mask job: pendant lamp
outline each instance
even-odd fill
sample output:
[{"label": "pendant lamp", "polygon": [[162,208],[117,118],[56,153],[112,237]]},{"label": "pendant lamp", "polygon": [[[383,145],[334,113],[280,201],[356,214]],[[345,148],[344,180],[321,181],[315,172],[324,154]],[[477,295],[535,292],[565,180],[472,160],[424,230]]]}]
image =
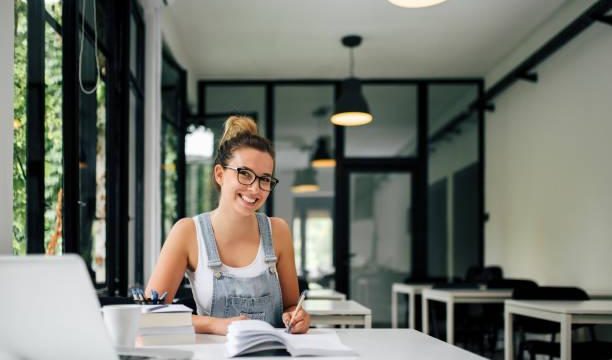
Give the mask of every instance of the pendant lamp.
[{"label": "pendant lamp", "polygon": [[392,4],[400,7],[409,8],[420,8],[432,6],[437,5],[446,1],[447,0],[387,0]]},{"label": "pendant lamp", "polygon": [[330,110],[330,106],[321,106],[313,111],[312,114],[317,120],[317,133],[320,135],[315,139],[314,150],[311,157],[311,166],[314,168],[331,168],[336,166],[336,162],[331,149],[331,141],[330,136],[326,136],[322,130],[322,121],[325,125],[323,118],[327,117]]},{"label": "pendant lamp", "polygon": [[331,155],[329,148],[329,138],[325,136],[321,136],[317,138],[316,143],[315,150],[312,157],[311,162],[311,166],[314,168],[326,168],[335,167],[336,161]]},{"label": "pendant lamp", "polygon": [[308,168],[297,170],[295,176],[294,181],[291,188],[292,192],[297,193],[301,193],[318,191],[320,188],[315,178],[315,170],[309,167]]},{"label": "pendant lamp", "polygon": [[371,114],[367,103],[361,92],[361,82],[354,75],[354,68],[353,49],[361,44],[362,38],[357,35],[349,35],[342,38],[342,44],[350,49],[350,76],[342,82],[341,87],[340,95],[335,104],[334,111],[330,120],[333,124],[343,126],[358,126],[367,124],[371,122],[373,118]]}]

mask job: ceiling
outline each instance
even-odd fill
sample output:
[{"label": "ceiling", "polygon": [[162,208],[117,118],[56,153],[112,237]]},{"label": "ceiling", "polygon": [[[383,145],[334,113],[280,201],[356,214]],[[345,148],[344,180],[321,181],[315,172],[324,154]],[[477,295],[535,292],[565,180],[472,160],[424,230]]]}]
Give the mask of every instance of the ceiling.
[{"label": "ceiling", "polygon": [[[355,74],[362,78],[483,78],[567,1],[562,0],[450,0],[438,6],[420,9],[403,9],[380,0],[169,0],[164,12],[164,34],[179,63],[187,69],[191,79],[340,79],[349,75],[349,51],[341,45],[340,39],[347,34],[360,34],[363,38],[363,44],[355,50]],[[277,148],[277,170],[292,170],[306,166],[316,137],[332,129],[326,120],[322,128],[312,110],[325,106],[332,107],[333,94],[305,89],[302,94],[279,101],[276,107],[277,112],[291,116],[279,116],[275,132],[275,144]],[[347,132],[347,152],[389,155],[389,148],[395,146],[397,152],[413,149],[415,142],[414,122],[405,119],[417,105],[402,100],[390,101],[393,91],[381,93],[377,101],[375,90],[364,89],[376,121],[365,129],[352,129]],[[466,89],[432,89],[431,100],[435,103],[431,116],[447,121],[460,110],[457,105],[465,106]],[[233,89],[233,94],[227,101],[243,102]],[[289,95],[288,90],[277,89],[278,96]],[[432,131],[444,124],[432,122]],[[384,105],[395,102],[399,109]],[[291,110],[279,111],[283,104]],[[476,95],[470,95],[466,100],[473,101]]]},{"label": "ceiling", "polygon": [[184,50],[184,65],[196,79],[282,79],[341,78],[348,75],[349,51],[340,44],[341,37],[348,34],[361,34],[365,40],[355,51],[355,75],[366,78],[483,77],[541,24],[563,5],[564,0],[451,0],[434,7],[418,9],[399,8],[383,0],[176,0],[168,2],[164,15]]}]

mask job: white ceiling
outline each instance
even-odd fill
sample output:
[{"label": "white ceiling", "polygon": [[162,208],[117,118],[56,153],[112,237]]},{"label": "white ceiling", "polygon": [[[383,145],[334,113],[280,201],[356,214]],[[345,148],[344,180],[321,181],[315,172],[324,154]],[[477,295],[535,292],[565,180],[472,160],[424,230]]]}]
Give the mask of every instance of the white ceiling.
[{"label": "white ceiling", "polygon": [[483,77],[559,8],[566,0],[450,0],[438,6],[420,9],[407,9],[396,7],[383,0],[170,0],[165,14],[184,50],[188,69],[196,78],[253,79],[342,78],[348,74],[348,49],[341,47],[340,38],[348,34],[361,34],[365,42],[355,51],[356,75],[363,78],[470,77]]}]

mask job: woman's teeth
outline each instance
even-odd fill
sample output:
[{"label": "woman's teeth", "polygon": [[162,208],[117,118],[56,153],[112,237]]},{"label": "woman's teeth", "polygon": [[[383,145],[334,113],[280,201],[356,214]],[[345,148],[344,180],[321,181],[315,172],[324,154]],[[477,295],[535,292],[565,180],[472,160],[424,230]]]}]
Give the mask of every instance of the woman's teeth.
[{"label": "woman's teeth", "polygon": [[256,201],[256,199],[252,198],[242,195],[241,194],[241,198],[245,201],[251,204],[254,204]]}]

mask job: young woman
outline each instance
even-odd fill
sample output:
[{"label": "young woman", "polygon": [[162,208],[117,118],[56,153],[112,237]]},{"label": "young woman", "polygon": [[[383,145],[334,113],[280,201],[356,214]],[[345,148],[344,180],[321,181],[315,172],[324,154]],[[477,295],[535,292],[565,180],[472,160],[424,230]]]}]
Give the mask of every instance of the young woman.
[{"label": "young woman", "polygon": [[[155,290],[161,293],[168,291],[165,303],[171,303],[185,272],[190,280],[198,314],[193,316],[193,323],[197,333],[225,334],[230,322],[249,318],[264,320],[279,328],[288,323],[298,300],[298,286],[294,260],[294,253],[290,231],[286,222],[279,218],[270,218],[256,211],[262,207],[278,180],[274,176],[274,151],[270,142],[257,134],[257,127],[253,120],[247,117],[232,116],[226,121],[224,134],[219,144],[213,170],[214,182],[220,193],[219,206],[210,212],[179,220],[172,228],[164,244],[157,264],[147,286],[146,295]],[[308,331],[310,320],[309,315],[303,310],[299,310],[291,323],[291,332],[304,333]]]}]

